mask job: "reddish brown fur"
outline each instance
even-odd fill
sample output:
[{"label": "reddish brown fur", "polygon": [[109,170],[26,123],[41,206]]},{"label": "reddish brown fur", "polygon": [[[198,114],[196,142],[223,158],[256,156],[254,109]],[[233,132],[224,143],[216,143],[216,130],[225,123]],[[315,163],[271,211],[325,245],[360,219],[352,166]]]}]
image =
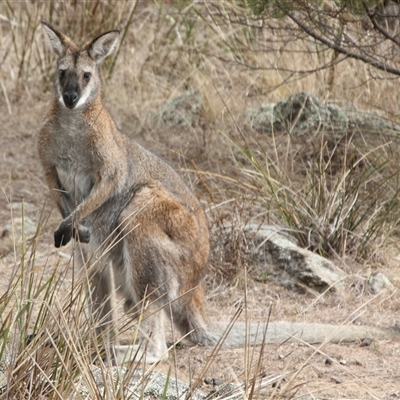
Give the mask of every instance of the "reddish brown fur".
[{"label": "reddish brown fur", "polygon": [[[55,246],[65,245],[73,235],[78,240],[89,243],[83,249],[85,262],[91,258],[104,243],[118,242],[106,255],[101,257],[91,275],[94,288],[91,308],[100,309],[103,317],[111,321],[110,271],[113,275],[117,289],[126,298],[126,309],[137,310],[135,306],[148,295],[158,308],[171,304],[174,320],[180,330],[199,343],[209,343],[214,341],[213,336],[208,334],[205,319],[204,304],[205,300],[201,284],[209,253],[209,233],[204,213],[199,203],[181,179],[172,168],[156,156],[118,131],[112,119],[101,103],[100,86],[96,64],[90,54],[91,48],[95,49],[93,54],[107,52],[107,46],[117,35],[112,32],[103,35],[79,49],[64,35],[46,23],[45,29],[52,47],[59,56],[59,68],[66,69],[74,81],[63,88],[61,78],[56,81],[56,95],[46,115],[38,136],[38,148],[48,185],[64,219],[55,233]],[[146,329],[147,335],[152,333],[155,344],[154,357],[161,357],[166,350],[162,323],[153,320]],[[64,95],[68,90],[75,95],[74,90],[87,101],[70,109]],[[77,86],[86,70],[91,71],[93,82],[83,86]]]},{"label": "reddish brown fur", "polygon": [[[55,82],[55,95],[38,134],[38,151],[48,185],[63,218],[54,236],[56,247],[67,244],[72,237],[81,242],[77,255],[88,271],[92,285],[91,306],[93,311],[99,311],[103,323],[97,330],[109,332],[112,320],[113,305],[111,299],[115,289],[125,297],[125,311],[136,312],[148,296],[156,309],[161,310],[142,324],[143,340],[149,341],[147,362],[155,362],[166,355],[163,321],[163,308],[168,308],[177,327],[195,343],[214,345],[221,335],[218,329],[211,330],[206,323],[205,300],[201,282],[209,256],[209,234],[204,213],[199,203],[174,170],[158,157],[118,131],[111,117],[102,105],[97,64],[112,51],[118,38],[118,31],[107,32],[79,48],[67,37],[47,23],[43,23],[51,47],[58,57],[58,77]],[[342,327],[339,335],[334,325],[269,323],[267,340],[279,343],[301,333],[302,340],[312,342],[331,340],[338,341],[355,340],[370,332],[379,337],[392,338],[397,332],[366,327]],[[236,325],[226,339],[226,345],[232,347],[243,346],[248,338],[253,344],[263,341],[262,328],[256,324],[248,330],[242,325]]]}]

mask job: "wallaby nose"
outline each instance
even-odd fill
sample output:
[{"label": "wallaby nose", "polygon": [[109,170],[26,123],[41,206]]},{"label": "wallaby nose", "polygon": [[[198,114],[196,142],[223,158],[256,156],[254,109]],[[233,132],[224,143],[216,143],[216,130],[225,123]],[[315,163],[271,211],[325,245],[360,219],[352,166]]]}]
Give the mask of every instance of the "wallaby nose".
[{"label": "wallaby nose", "polygon": [[76,104],[77,102],[79,97],[77,92],[75,91],[66,91],[65,93],[64,91],[63,98],[64,102],[67,107],[72,109]]}]

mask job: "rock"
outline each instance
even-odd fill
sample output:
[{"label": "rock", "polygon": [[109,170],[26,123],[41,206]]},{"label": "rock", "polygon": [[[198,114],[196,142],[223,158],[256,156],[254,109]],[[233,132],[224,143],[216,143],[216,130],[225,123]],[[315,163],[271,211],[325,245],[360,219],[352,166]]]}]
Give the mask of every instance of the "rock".
[{"label": "rock", "polygon": [[180,129],[199,125],[203,110],[203,98],[199,91],[186,91],[181,94],[173,98],[156,111],[151,112],[149,116],[151,121],[158,125],[162,125],[168,128],[175,128]]},{"label": "rock", "polygon": [[[140,398],[146,400],[158,399],[175,400],[190,398],[196,400],[205,400],[208,396],[199,390],[191,392],[191,387],[187,384],[175,378],[158,372],[154,372],[144,375],[142,370],[136,368],[131,377],[129,383],[124,383],[124,393],[130,393],[129,398]],[[98,367],[91,366],[92,371],[92,375],[100,392],[104,394],[104,371]],[[112,379],[115,383],[124,381],[124,376],[130,371],[125,367],[119,368],[113,367],[111,371],[112,375]],[[90,392],[83,380],[80,385],[79,391],[82,397],[80,398],[89,398]],[[115,392],[119,389],[115,386]]]},{"label": "rock", "polygon": [[268,104],[262,104],[259,108],[255,109],[248,109],[246,112],[246,118],[249,124],[256,132],[263,133],[272,133],[274,130],[274,124],[275,118],[274,111],[275,103]]},{"label": "rock", "polygon": [[11,211],[12,209],[13,217],[3,228],[0,235],[2,239],[8,239],[13,240],[15,239],[17,243],[21,243],[22,237],[22,233],[24,233],[25,238],[29,238],[35,234],[37,229],[37,224],[30,218],[26,215],[22,216],[22,210],[27,211],[31,211],[36,208],[32,204],[28,203],[15,202],[11,202],[8,207]]},{"label": "rock", "polygon": [[301,134],[313,127],[317,127],[327,123],[330,119],[328,114],[329,112],[325,106],[317,97],[310,93],[305,92],[301,92],[277,103],[274,108],[274,116],[275,118],[273,126],[276,131],[292,130],[293,127],[297,132]]},{"label": "rock", "polygon": [[37,228],[37,224],[33,220],[26,216],[22,217],[16,217],[11,220],[4,226],[0,232],[0,256],[5,255],[11,252],[15,249],[20,249],[22,242],[30,239],[35,235]]},{"label": "rock", "polygon": [[338,377],[332,376],[331,379],[331,381],[337,384],[339,384],[343,383],[343,380],[342,379]]},{"label": "rock", "polygon": [[[117,393],[121,394],[120,389],[121,382],[123,382],[123,393],[129,398],[136,398],[146,400],[162,399],[169,400],[177,400],[189,398],[195,400],[204,400],[208,398],[207,394],[199,390],[193,390],[190,385],[172,376],[168,376],[159,372],[144,373],[141,369],[137,368],[133,371],[126,367],[113,367],[109,368],[90,365],[90,372],[76,377],[75,387],[77,392],[71,399],[92,399],[94,383],[97,391],[101,394],[100,398],[109,398],[110,393]],[[15,357],[7,344],[3,349],[2,358],[0,361],[0,393],[5,393],[10,380],[10,366]],[[212,392],[213,393],[218,389],[215,387]],[[89,378],[89,382],[85,381]]]},{"label": "rock", "polygon": [[361,344],[360,343],[360,347],[367,347],[371,346],[371,345],[373,341],[373,339],[371,338],[364,338]]},{"label": "rock", "polygon": [[259,262],[260,274],[266,275],[263,269],[266,264],[273,267],[277,272],[281,279],[289,278],[297,286],[301,288],[307,287],[316,290],[320,292],[330,288],[334,290],[338,288],[342,287],[342,282],[346,276],[345,272],[331,261],[300,247],[280,228],[265,225],[259,226],[255,224],[250,224],[245,227],[246,236],[251,237],[255,246],[254,251]]},{"label": "rock", "polygon": [[314,130],[322,128],[337,131],[359,128],[360,130],[381,131],[400,131],[400,126],[386,119],[375,113],[362,112],[353,106],[348,110],[343,109],[337,105],[333,104],[325,104],[313,94],[306,92],[301,92],[287,98],[277,103],[264,104],[255,109],[248,109],[246,112],[246,123],[257,132],[270,134],[276,131],[288,131],[297,136],[301,136]]},{"label": "rock", "polygon": [[330,366],[334,363],[333,362],[332,359],[328,357],[328,358],[325,359],[325,365]]},{"label": "rock", "polygon": [[369,276],[368,283],[372,292],[377,293],[378,293],[384,290],[389,289],[390,291],[394,290],[394,286],[393,285],[390,281],[382,272],[376,271]]},{"label": "rock", "polygon": [[10,237],[14,237],[20,243],[24,232],[25,237],[28,238],[34,235],[36,232],[37,227],[33,220],[26,216],[22,218],[20,217],[15,218],[7,223],[3,229],[1,236],[3,238]]},{"label": "rock", "polygon": [[207,400],[216,399],[225,399],[225,398],[234,400],[238,399],[244,399],[243,395],[244,393],[243,389],[241,385],[232,383],[228,383],[228,384],[220,386],[214,386],[207,397]]},{"label": "rock", "polygon": [[298,136],[305,134],[311,129],[322,127],[326,127],[339,126],[341,129],[347,127],[348,121],[345,113],[337,105],[324,105],[317,97],[310,93],[305,92],[301,92],[275,104],[264,104],[260,107],[256,109],[249,109],[246,113],[247,119],[251,127],[256,131],[260,133],[271,133],[275,131],[289,131],[294,133]]},{"label": "rock", "polygon": [[223,385],[224,382],[221,380],[217,378],[206,378],[205,380],[204,378],[204,383],[208,385],[219,386]]},{"label": "rock", "polygon": [[9,373],[8,369],[13,357],[12,351],[9,345],[7,343],[4,347],[4,342],[0,343],[2,349],[4,349],[2,351],[0,363],[0,393],[4,393],[6,386],[10,379],[9,378],[8,373]]}]

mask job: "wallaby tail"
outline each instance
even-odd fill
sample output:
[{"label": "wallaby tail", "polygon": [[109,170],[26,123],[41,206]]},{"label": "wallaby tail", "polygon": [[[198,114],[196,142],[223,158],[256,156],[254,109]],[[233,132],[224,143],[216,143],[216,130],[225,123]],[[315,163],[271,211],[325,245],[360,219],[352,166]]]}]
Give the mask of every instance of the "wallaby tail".
[{"label": "wallaby tail", "polygon": [[224,348],[240,348],[248,345],[252,346],[264,343],[273,344],[279,344],[289,341],[298,341],[305,342],[310,344],[328,342],[336,343],[361,341],[366,338],[400,340],[400,328],[396,326],[392,328],[382,328],[369,326],[349,325],[339,325],[312,323],[269,322],[253,323],[237,322],[236,318],[240,315],[240,310],[231,322],[223,322],[219,324],[211,324],[206,322],[204,306],[205,302],[202,287],[197,287],[188,303],[173,302],[174,321],[179,326],[182,333],[187,334],[189,339],[194,343],[208,347],[213,347],[221,341]]},{"label": "wallaby tail", "polygon": [[[256,323],[248,324],[240,322],[236,322],[231,327],[227,334],[222,347],[227,348],[236,348],[243,347],[247,345],[259,345],[263,343],[276,344],[280,344],[286,341],[292,341],[296,340],[312,344],[316,343],[329,342],[335,343],[360,341],[366,338],[377,339],[390,339],[399,340],[400,336],[400,329],[396,327],[394,328],[380,328],[368,326],[344,325],[338,325],[311,323],[294,323],[282,322]],[[221,324],[215,328],[220,338],[225,329],[229,329],[228,324]]]}]

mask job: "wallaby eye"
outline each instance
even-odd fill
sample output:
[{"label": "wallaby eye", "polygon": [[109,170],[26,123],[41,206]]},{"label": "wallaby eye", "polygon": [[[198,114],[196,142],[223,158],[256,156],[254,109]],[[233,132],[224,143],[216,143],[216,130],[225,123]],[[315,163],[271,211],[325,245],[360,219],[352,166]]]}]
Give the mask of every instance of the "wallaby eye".
[{"label": "wallaby eye", "polygon": [[91,77],[91,73],[89,72],[85,72],[83,75],[83,79],[87,82],[89,81]]},{"label": "wallaby eye", "polygon": [[59,76],[60,79],[64,78],[66,71],[62,69],[61,68],[58,72]]}]

